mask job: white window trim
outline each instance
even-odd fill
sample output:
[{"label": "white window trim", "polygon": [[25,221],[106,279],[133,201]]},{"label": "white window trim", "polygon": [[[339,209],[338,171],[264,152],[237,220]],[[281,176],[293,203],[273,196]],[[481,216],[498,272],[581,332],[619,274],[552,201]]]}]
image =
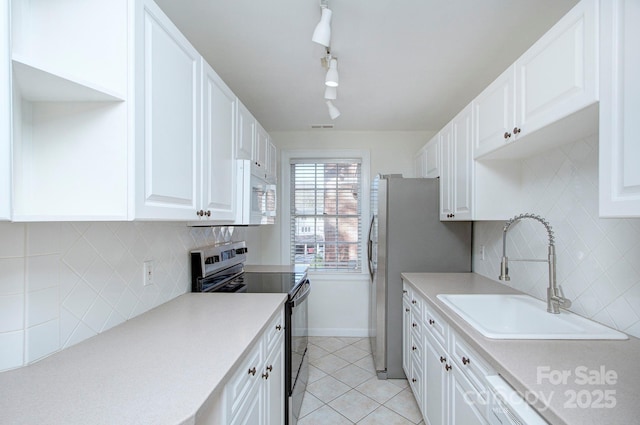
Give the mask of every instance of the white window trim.
[{"label": "white window trim", "polygon": [[368,276],[367,259],[367,242],[370,214],[370,150],[334,150],[284,149],[281,153],[280,182],[281,195],[279,195],[279,208],[281,219],[281,258],[289,263],[291,254],[290,227],[291,217],[289,201],[290,200],[291,174],[290,160],[294,158],[325,159],[358,158],[362,160],[361,169],[362,199],[361,210],[362,218],[361,222],[362,246],[361,260],[362,268],[361,272],[338,272],[324,271],[320,273],[325,276],[340,276],[343,281],[343,277],[350,276],[358,277],[363,276]]}]

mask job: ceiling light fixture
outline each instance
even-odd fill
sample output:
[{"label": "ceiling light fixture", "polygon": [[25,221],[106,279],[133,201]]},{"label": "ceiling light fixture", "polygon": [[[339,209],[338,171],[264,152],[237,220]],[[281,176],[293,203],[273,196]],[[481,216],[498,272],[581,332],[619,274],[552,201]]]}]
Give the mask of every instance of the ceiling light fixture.
[{"label": "ceiling light fixture", "polygon": [[331,31],[330,23],[331,21],[332,11],[328,7],[327,1],[323,0],[321,3],[321,18],[315,29],[313,33],[312,40],[314,42],[322,45],[326,47],[330,47]]},{"label": "ceiling light fixture", "polygon": [[332,100],[327,100],[326,103],[328,108],[329,114],[331,119],[334,120],[339,117],[341,113],[340,112],[331,101]]},{"label": "ceiling light fixture", "polygon": [[338,87],[339,83],[339,78],[337,68],[337,58],[332,57],[329,61],[329,68],[326,75],[325,80],[325,85],[329,87]]},{"label": "ceiling light fixture", "polygon": [[337,98],[337,87],[335,87],[325,86],[324,98],[328,100],[336,100]]}]

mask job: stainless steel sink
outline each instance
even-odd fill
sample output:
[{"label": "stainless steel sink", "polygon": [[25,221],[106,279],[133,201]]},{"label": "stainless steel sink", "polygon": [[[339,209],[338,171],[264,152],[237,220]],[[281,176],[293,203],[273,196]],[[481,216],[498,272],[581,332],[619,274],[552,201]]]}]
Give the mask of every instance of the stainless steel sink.
[{"label": "stainless steel sink", "polygon": [[441,294],[436,296],[485,337],[496,339],[573,339],[622,340],[629,338],[623,333],[568,311],[562,309],[559,314],[548,314],[546,303],[527,295],[497,294]]}]

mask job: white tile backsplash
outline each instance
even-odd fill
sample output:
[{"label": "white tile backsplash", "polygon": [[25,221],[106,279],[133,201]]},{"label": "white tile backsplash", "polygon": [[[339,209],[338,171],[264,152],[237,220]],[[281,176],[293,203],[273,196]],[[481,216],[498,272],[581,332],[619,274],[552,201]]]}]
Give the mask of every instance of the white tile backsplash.
[{"label": "white tile backsplash", "polygon": [[[603,219],[598,217],[598,139],[595,135],[584,140],[568,144],[523,161],[523,183],[527,196],[523,211],[539,214],[549,221],[554,230],[556,242],[558,283],[563,287],[566,296],[573,301],[573,311],[640,338],[640,219]],[[502,250],[502,222],[476,222],[474,229],[474,253],[479,253],[481,244],[485,246],[485,260],[474,254],[474,271],[497,281]],[[508,233],[507,254],[513,258],[546,258],[545,231],[539,223],[529,220],[514,224]],[[510,286],[545,300],[548,283],[546,264],[510,262]]]},{"label": "white tile backsplash", "polygon": [[[246,229],[233,227],[191,228],[182,223],[150,222],[130,222],[14,223],[0,222],[0,371],[22,366],[102,332],[190,290],[189,251],[197,247],[232,240],[244,239]],[[153,285],[144,287],[142,283],[142,262],[153,259],[155,276]]]}]

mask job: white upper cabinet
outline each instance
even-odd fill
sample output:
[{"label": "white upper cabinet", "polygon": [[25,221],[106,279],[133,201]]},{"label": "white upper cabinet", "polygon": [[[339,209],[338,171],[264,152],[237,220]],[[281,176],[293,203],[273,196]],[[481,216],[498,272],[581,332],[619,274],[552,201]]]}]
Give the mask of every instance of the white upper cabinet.
[{"label": "white upper cabinet", "polygon": [[198,209],[199,179],[197,161],[199,156],[201,112],[200,108],[201,80],[200,76],[201,58],[197,51],[187,40],[152,0],[140,0],[138,6],[136,33],[136,124],[136,218],[161,219],[195,219]]},{"label": "white upper cabinet", "polygon": [[203,102],[202,169],[200,173],[202,177],[202,196],[198,215],[204,220],[223,221],[229,223],[235,221],[238,190],[236,163],[234,150],[235,146],[236,122],[235,117],[237,106],[237,98],[210,66],[203,59],[202,63],[203,87]]},{"label": "white upper cabinet", "polygon": [[598,0],[582,0],[528,50],[506,71],[473,101],[475,121],[474,140],[474,158],[490,158],[494,159],[526,157],[564,142],[570,142],[594,133],[597,127],[598,71]]},{"label": "white upper cabinet", "polygon": [[277,149],[275,145],[269,136],[268,140],[267,149],[267,176],[266,178],[269,183],[275,184],[277,180]]},{"label": "white upper cabinet", "polygon": [[469,105],[451,121],[441,132],[440,140],[442,153],[441,192],[441,209],[440,216],[441,220],[472,220],[472,182],[473,160],[471,156],[471,134],[472,128],[471,109]]},{"label": "white upper cabinet", "polygon": [[639,42],[640,38],[640,3],[636,0],[607,0],[601,2],[601,56],[599,154],[599,167],[600,215],[604,217],[640,217],[640,145],[639,141],[640,127],[640,56]]},{"label": "white upper cabinet", "polygon": [[12,117],[13,221],[54,220],[122,220],[128,218],[128,188],[130,127],[128,123],[131,89],[128,57],[131,51],[128,42],[130,23],[129,4],[128,0],[67,2],[43,0],[13,1],[11,7]]},{"label": "white upper cabinet", "polygon": [[268,134],[260,124],[256,122],[256,130],[253,147],[252,156],[252,174],[253,174],[263,179],[267,179],[268,169],[268,147],[270,142]]},{"label": "white upper cabinet", "polygon": [[426,177],[426,144],[415,154],[414,159],[414,177],[419,178]]},{"label": "white upper cabinet", "polygon": [[0,220],[7,220],[11,218],[11,104],[10,54],[9,35],[10,28],[9,9],[9,0],[0,0],[0,133]]},{"label": "white upper cabinet", "polygon": [[237,138],[235,151],[236,159],[251,160],[256,131],[256,121],[248,109],[238,99],[237,104],[237,110],[236,114],[237,122]]},{"label": "white upper cabinet", "polygon": [[434,178],[439,177],[440,173],[440,140],[437,135],[429,141],[425,146],[425,160],[424,165],[425,173],[424,177],[430,178]]}]

